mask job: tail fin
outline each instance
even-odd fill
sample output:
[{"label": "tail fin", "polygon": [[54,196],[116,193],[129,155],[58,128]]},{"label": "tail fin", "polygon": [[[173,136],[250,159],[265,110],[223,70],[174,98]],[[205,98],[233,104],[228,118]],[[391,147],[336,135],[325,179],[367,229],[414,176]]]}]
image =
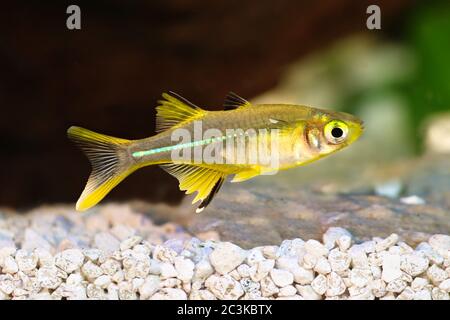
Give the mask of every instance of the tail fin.
[{"label": "tail fin", "polygon": [[100,134],[80,127],[72,126],[67,131],[68,137],[78,145],[85,153],[92,165],[92,170],[84,190],[76,204],[76,209],[80,211],[84,211],[95,205],[100,201],[119,183],[130,174],[137,169],[131,164],[126,147],[131,143],[131,141]]}]

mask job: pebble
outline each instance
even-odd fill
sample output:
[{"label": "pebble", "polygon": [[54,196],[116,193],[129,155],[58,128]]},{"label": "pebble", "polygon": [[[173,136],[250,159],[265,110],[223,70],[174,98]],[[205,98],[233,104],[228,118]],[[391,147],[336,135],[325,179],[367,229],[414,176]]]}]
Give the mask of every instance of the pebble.
[{"label": "pebble", "polygon": [[432,246],[429,243],[423,242],[416,247],[416,251],[421,252],[430,260],[430,263],[438,265],[442,265],[444,261],[444,257],[434,250]]},{"label": "pebble", "polygon": [[161,275],[161,279],[175,278],[178,274],[175,268],[171,263],[167,262],[164,262],[160,264]]},{"label": "pebble", "polygon": [[324,295],[327,290],[328,287],[327,282],[327,277],[323,275],[319,274],[311,283],[311,286],[315,292],[319,294],[320,295]]},{"label": "pebble", "polygon": [[261,293],[260,290],[261,284],[258,282],[256,282],[248,278],[242,278],[244,279],[240,279],[239,283],[240,283],[243,289],[248,295],[249,298],[256,298],[261,297]]},{"label": "pebble", "polygon": [[217,299],[211,291],[207,290],[199,290],[198,292],[200,300],[217,300]]},{"label": "pebble", "polygon": [[404,197],[400,198],[400,201],[405,204],[412,205],[423,205],[426,203],[424,199],[416,195],[411,195],[413,196]]},{"label": "pebble", "polygon": [[414,296],[414,300],[431,300],[432,298],[429,290],[425,289],[421,289],[423,290],[417,291],[415,292]]},{"label": "pebble", "polygon": [[275,259],[279,256],[277,256],[277,252],[279,247],[275,246],[265,246],[262,252],[264,257],[268,259]]},{"label": "pebble", "polygon": [[266,277],[261,280],[261,288],[262,296],[265,297],[270,297],[275,295],[279,292],[279,288],[278,288],[270,277]]},{"label": "pebble", "polygon": [[194,269],[195,265],[194,264],[191,260],[183,258],[184,257],[176,257],[174,260],[175,269],[177,273],[177,277],[182,281],[185,283],[190,282],[190,281],[193,277],[194,273]]},{"label": "pebble", "polygon": [[315,255],[308,253],[306,253],[303,257],[303,258],[301,262],[302,267],[303,267],[306,269],[313,269],[317,263],[318,259],[320,258],[324,259],[324,257],[319,257]]},{"label": "pebble", "polygon": [[306,300],[320,300],[322,299],[322,295],[318,294],[312,287],[311,285],[307,285],[303,286],[301,285],[297,285],[295,286],[299,294]]},{"label": "pebble", "polygon": [[77,249],[67,249],[56,255],[55,260],[55,265],[62,269],[63,270],[68,273],[70,273],[76,270],[82,266],[84,260],[84,256],[81,250]]},{"label": "pebble", "polygon": [[210,260],[204,259],[202,259],[195,267],[194,276],[192,277],[196,280],[204,280],[214,273],[214,270],[212,266],[209,261]]},{"label": "pebble", "polygon": [[210,261],[215,270],[220,274],[223,275],[231,271],[240,265],[246,258],[246,251],[240,248],[240,247],[229,242],[225,242],[219,244],[210,255]]},{"label": "pebble", "polygon": [[252,274],[256,273],[256,268],[254,267],[250,267],[250,266],[246,264],[242,264],[236,269],[239,274],[242,278],[250,277]]},{"label": "pebble", "polygon": [[[74,211],[68,211],[67,219],[62,213],[59,221],[70,221],[70,223],[54,223],[56,229],[51,233],[42,232],[45,227],[41,222],[36,230],[24,224],[20,229],[25,230],[22,236],[0,229],[1,237],[15,240],[17,243],[1,242],[5,246],[0,248],[0,299],[189,299],[209,300],[220,299],[287,299],[292,300],[351,299],[392,299],[405,300],[420,299],[449,300],[450,276],[449,235],[434,235],[414,248],[402,241],[394,234],[386,238],[374,238],[354,245],[352,236],[346,229],[335,227],[324,232],[322,241],[295,239],[282,241],[279,245],[268,245],[245,250],[229,242],[199,240],[184,233],[180,234],[173,223],[161,226],[152,225],[151,235],[142,231],[141,222],[147,223],[148,218],[125,209],[128,219],[119,214],[122,209],[111,215],[103,208],[102,213],[94,212],[90,215],[106,214],[109,219],[120,219],[100,225],[102,218],[90,219],[98,224],[98,228],[85,234],[80,231],[77,237],[70,235],[60,229],[67,225],[73,228],[79,223],[72,219]],[[80,221],[85,218],[76,216]]]},{"label": "pebble", "polygon": [[390,198],[397,198],[400,194],[402,190],[403,186],[400,180],[390,180],[383,183],[375,185],[375,192],[377,195],[384,196]]},{"label": "pebble", "polygon": [[257,268],[256,269],[250,276],[253,281],[259,281],[268,275],[270,271],[274,268],[275,262],[274,260],[269,259],[260,261],[256,265],[252,266]]},{"label": "pebble", "polygon": [[142,237],[138,236],[132,236],[122,241],[119,246],[121,251],[124,251],[132,248],[138,244],[142,241]]},{"label": "pebble", "polygon": [[83,252],[84,256],[90,260],[95,263],[97,263],[102,256],[103,259],[103,253],[101,250],[95,249],[84,249]]},{"label": "pebble", "polygon": [[164,288],[159,291],[151,297],[151,300],[185,300],[187,299],[187,295],[183,290],[175,288]]},{"label": "pebble", "polygon": [[108,275],[100,275],[95,279],[94,284],[95,285],[102,288],[106,288],[111,282],[111,277]]},{"label": "pebble", "polygon": [[145,278],[149,274],[150,270],[151,259],[148,255],[144,254],[138,252],[130,251],[123,260],[122,263],[125,273],[125,278],[129,280],[137,277],[141,278]]},{"label": "pebble", "polygon": [[159,277],[154,275],[150,275],[145,279],[144,283],[138,288],[140,296],[143,299],[148,299],[155,293],[159,290],[160,282],[161,282]]},{"label": "pebble", "polygon": [[423,289],[427,284],[428,286],[429,281],[427,279],[420,277],[418,277],[414,279],[411,284],[411,288],[415,291],[419,291]]},{"label": "pebble", "polygon": [[384,281],[380,279],[376,279],[369,282],[368,286],[371,290],[375,297],[380,298],[386,295],[387,291],[386,289],[386,285]]},{"label": "pebble", "polygon": [[218,299],[225,300],[236,300],[244,295],[244,291],[240,283],[235,280],[229,275],[219,276],[215,275],[211,275],[205,282],[205,287],[211,291]]},{"label": "pebble", "polygon": [[25,272],[25,273],[30,272],[36,268],[38,261],[38,256],[33,252],[21,249],[16,252],[15,259],[17,263],[19,270]]},{"label": "pebble", "polygon": [[409,287],[407,287],[397,296],[397,300],[412,300],[414,299],[415,291]]},{"label": "pebble", "polygon": [[82,267],[81,269],[82,273],[86,278],[90,280],[94,280],[99,277],[103,274],[103,270],[101,268],[90,261],[87,261]]},{"label": "pebble", "polygon": [[348,250],[350,248],[352,241],[352,239],[350,235],[343,235],[338,238],[337,243],[340,250],[344,252]]},{"label": "pebble", "polygon": [[322,239],[324,244],[326,248],[330,250],[334,248],[339,238],[344,237],[349,237],[351,240],[351,234],[346,229],[339,227],[330,227],[323,235]]},{"label": "pebble", "polygon": [[66,280],[66,284],[71,285],[79,285],[83,281],[83,277],[78,273],[74,273],[69,275]]},{"label": "pebble", "polygon": [[105,262],[102,263],[100,267],[102,268],[104,274],[112,276],[118,271],[122,268],[121,263],[115,259],[109,258],[110,259],[106,259]]},{"label": "pebble", "polygon": [[272,279],[275,284],[276,285],[281,288],[292,284],[294,280],[294,278],[293,274],[288,271],[284,270],[276,269],[277,268],[270,270],[270,275]]},{"label": "pebble", "polygon": [[331,250],[328,256],[328,260],[330,264],[332,271],[337,272],[341,272],[348,269],[350,265],[351,261],[351,260],[348,254],[337,249],[332,249],[334,250]]},{"label": "pebble", "polygon": [[342,294],[346,289],[344,282],[340,276],[335,272],[331,272],[327,277],[327,285],[326,296],[331,297],[338,296]]},{"label": "pebble", "polygon": [[389,248],[398,242],[399,238],[397,234],[393,234],[391,235],[385,239],[382,240],[375,245],[375,248],[376,252],[379,252],[387,250]]},{"label": "pebble", "polygon": [[307,252],[313,255],[320,256],[327,256],[329,251],[326,246],[325,246],[318,241],[316,240],[307,240],[304,245],[306,252]]},{"label": "pebble", "polygon": [[330,263],[327,259],[323,257],[319,257],[314,267],[314,271],[320,274],[324,274],[325,275],[331,272],[332,271]]},{"label": "pebble", "polygon": [[13,256],[15,254],[16,250],[16,248],[15,247],[7,246],[5,247],[0,247],[0,266],[2,266],[4,262],[4,259],[9,256]]},{"label": "pebble", "polygon": [[384,281],[388,283],[401,277],[402,273],[402,272],[400,268],[400,262],[401,260],[399,255],[396,255],[387,253],[383,258],[382,261],[382,276],[381,276]]},{"label": "pebble", "polygon": [[434,264],[428,269],[426,273],[428,278],[430,279],[433,284],[438,285],[443,281],[447,279],[448,276],[446,272],[442,269],[436,265]]},{"label": "pebble", "polygon": [[444,256],[449,256],[450,252],[450,237],[449,235],[437,234],[438,235],[434,235],[429,238],[428,242],[433,249],[435,251],[440,255],[446,257]]},{"label": "pebble", "polygon": [[369,282],[372,278],[372,273],[369,269],[355,268],[351,270],[350,275],[350,280],[351,284],[359,288],[365,287]]},{"label": "pebble", "polygon": [[450,292],[450,279],[447,279],[443,281],[439,284],[439,287],[440,289],[445,291],[446,292]]},{"label": "pebble", "polygon": [[401,260],[400,268],[407,273],[412,276],[417,276],[427,270],[429,263],[428,259],[424,256],[420,254],[416,253],[412,253],[410,254],[404,255]]},{"label": "pebble", "polygon": [[56,267],[54,266],[47,266],[40,268],[37,272],[37,280],[39,284],[40,287],[48,289],[55,289],[62,283],[62,279],[57,276],[58,271]]},{"label": "pebble", "polygon": [[3,267],[2,272],[3,272],[7,274],[12,274],[17,273],[19,269],[17,264],[14,258],[10,256],[6,256],[3,260]]},{"label": "pebble", "polygon": [[287,285],[289,286],[282,287],[278,293],[278,297],[286,297],[293,296],[297,293],[297,289],[293,286],[291,285]]},{"label": "pebble", "polygon": [[305,243],[302,239],[298,238],[291,240],[284,240],[279,247],[277,252],[276,257],[282,256],[286,256],[297,257],[301,258],[305,251]]},{"label": "pebble", "polygon": [[24,233],[24,240],[22,244],[22,249],[29,250],[31,251],[38,248],[44,249],[48,251],[50,251],[52,247],[48,241],[45,238],[35,231],[33,229],[27,228]]},{"label": "pebble", "polygon": [[314,278],[314,272],[299,266],[297,259],[290,257],[280,257],[276,262],[276,268],[284,270],[291,272],[293,274],[295,282],[302,285],[310,284]]},{"label": "pebble", "polygon": [[178,255],[176,251],[171,248],[160,245],[158,245],[154,248],[153,253],[153,259],[157,260],[162,262],[173,263],[176,256]]},{"label": "pebble", "polygon": [[105,232],[103,232],[96,235],[95,235],[94,239],[95,247],[104,252],[108,255],[112,254],[115,251],[119,249],[120,245],[120,244],[119,240],[109,233]]},{"label": "pebble", "polygon": [[351,260],[351,265],[355,268],[366,268],[369,266],[369,262],[365,249],[363,245],[354,245],[348,250],[348,254]]},{"label": "pebble", "polygon": [[386,287],[386,290],[391,292],[398,293],[402,292],[406,287],[407,285],[406,281],[403,280],[399,278],[388,283]]},{"label": "pebble", "polygon": [[446,291],[436,287],[432,289],[431,295],[433,300],[449,300],[449,295]]}]

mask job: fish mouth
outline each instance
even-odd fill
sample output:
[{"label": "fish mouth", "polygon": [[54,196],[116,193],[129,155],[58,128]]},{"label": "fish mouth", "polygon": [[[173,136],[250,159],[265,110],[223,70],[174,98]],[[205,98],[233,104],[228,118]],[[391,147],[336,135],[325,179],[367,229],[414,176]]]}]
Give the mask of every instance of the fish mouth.
[{"label": "fish mouth", "polygon": [[364,121],[361,120],[360,123],[360,128],[363,132],[365,130]]}]

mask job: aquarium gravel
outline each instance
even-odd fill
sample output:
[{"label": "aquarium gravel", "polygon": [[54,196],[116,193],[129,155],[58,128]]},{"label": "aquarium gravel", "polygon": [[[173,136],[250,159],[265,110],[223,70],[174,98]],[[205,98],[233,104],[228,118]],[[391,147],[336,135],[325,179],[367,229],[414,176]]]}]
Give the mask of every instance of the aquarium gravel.
[{"label": "aquarium gravel", "polygon": [[312,239],[288,239],[280,243],[245,250],[230,242],[221,242],[216,233],[192,235],[176,224],[170,223],[155,225],[147,215],[134,211],[129,206],[109,204],[83,215],[65,206],[42,207],[21,215],[5,209],[0,211],[0,299],[233,299],[361,299],[448,300],[450,289],[450,235],[434,235],[414,248],[405,243],[395,233],[383,239],[376,237],[361,243],[355,243],[350,232],[338,227],[328,228],[320,241]]}]

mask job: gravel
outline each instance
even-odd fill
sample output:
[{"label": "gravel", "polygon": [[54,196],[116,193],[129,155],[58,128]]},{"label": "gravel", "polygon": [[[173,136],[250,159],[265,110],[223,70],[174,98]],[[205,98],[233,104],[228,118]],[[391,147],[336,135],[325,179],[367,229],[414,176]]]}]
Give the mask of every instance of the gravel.
[{"label": "gravel", "polygon": [[295,300],[350,299],[449,300],[450,287],[450,235],[434,235],[414,248],[405,243],[396,233],[384,238],[374,238],[364,242],[355,243],[351,233],[343,228],[334,227],[327,230],[320,241],[313,239],[294,239],[246,250],[230,242],[221,242],[216,234],[209,234],[210,241],[203,235],[190,234],[176,224],[155,225],[148,216],[132,210],[128,206],[109,205],[87,214],[81,215],[66,207],[44,207],[22,215],[5,211],[0,216],[0,299],[201,299],[291,299]]}]

